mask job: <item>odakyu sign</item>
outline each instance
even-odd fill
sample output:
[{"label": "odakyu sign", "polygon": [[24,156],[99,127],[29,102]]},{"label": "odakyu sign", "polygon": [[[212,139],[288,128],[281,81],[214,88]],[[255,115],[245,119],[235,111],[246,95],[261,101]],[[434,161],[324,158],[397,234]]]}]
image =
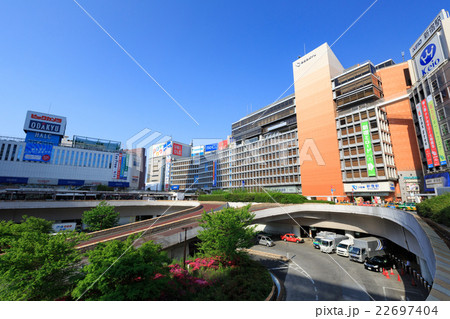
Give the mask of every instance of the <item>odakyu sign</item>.
[{"label": "odakyu sign", "polygon": [[66,124],[66,118],[61,116],[43,113],[32,111],[28,111],[26,117],[24,127],[24,131],[27,132],[31,131],[32,132],[48,133],[61,136],[64,136],[65,132]]},{"label": "odakyu sign", "polygon": [[442,63],[446,60],[443,52],[441,42],[438,33],[424,46],[414,59],[415,64],[418,77],[420,79],[427,76],[428,74],[432,72]]}]

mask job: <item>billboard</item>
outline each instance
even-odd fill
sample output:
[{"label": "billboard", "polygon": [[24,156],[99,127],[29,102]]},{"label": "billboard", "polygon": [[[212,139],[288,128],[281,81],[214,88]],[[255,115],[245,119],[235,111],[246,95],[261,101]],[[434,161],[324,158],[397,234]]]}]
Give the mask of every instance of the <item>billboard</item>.
[{"label": "billboard", "polygon": [[119,158],[118,171],[117,179],[119,179],[126,180],[128,176],[128,170],[130,157],[129,154],[119,154]]},{"label": "billboard", "polygon": [[369,177],[376,176],[375,164],[373,155],[371,139],[369,125],[369,121],[365,121],[361,123],[363,139],[365,155],[367,167],[368,175]]},{"label": "billboard", "polygon": [[50,162],[53,146],[54,145],[48,144],[30,143],[26,143],[25,149],[23,157],[23,160],[42,162]]},{"label": "billboard", "polygon": [[113,165],[113,174],[112,178],[115,179],[117,179],[117,174],[119,166],[119,153],[115,153],[117,154],[114,154]]},{"label": "billboard", "polygon": [[66,124],[66,119],[65,117],[49,114],[32,111],[28,111],[26,117],[24,127],[24,131],[27,132],[31,131],[33,132],[48,133],[61,136],[64,136],[65,132]]},{"label": "billboard", "polygon": [[196,146],[192,148],[191,152],[191,156],[200,155],[204,155],[204,146]]},{"label": "billboard", "polygon": [[417,71],[418,79],[420,79],[433,71],[438,68],[440,64],[446,61],[439,36],[437,33],[428,43],[425,47],[420,50],[414,59],[414,63]]},{"label": "billboard", "polygon": [[171,188],[171,190],[179,190],[179,185],[172,185]]},{"label": "billboard", "polygon": [[67,231],[74,231],[76,228],[76,223],[74,222],[72,223],[62,223],[54,224],[53,223],[52,228],[54,232]]},{"label": "billboard", "polygon": [[218,150],[218,143],[213,143],[215,144],[210,144],[205,146],[205,153],[206,153]]},{"label": "billboard", "polygon": [[182,156],[182,152],[183,146],[181,144],[173,143],[173,155],[180,156]]},{"label": "billboard", "polygon": [[42,143],[55,145],[55,146],[59,145],[61,138],[61,136],[47,133],[33,132],[27,132],[25,140],[27,142]]},{"label": "billboard", "polygon": [[431,154],[433,162],[433,165],[437,167],[438,166],[440,165],[439,158],[433,133],[431,122],[428,110],[427,104],[425,99],[424,98],[421,102],[424,120],[427,133],[430,144]]},{"label": "billboard", "polygon": [[153,148],[153,157],[158,157],[163,155],[164,148],[164,144],[157,144],[159,145],[154,145]]},{"label": "billboard", "polygon": [[445,156],[445,154],[442,140],[440,132],[438,123],[435,109],[433,99],[431,95],[430,94],[427,98],[427,106],[428,104],[429,115],[434,133],[435,141],[438,153],[439,160],[441,165],[446,165],[447,163]]},{"label": "billboard", "polygon": [[423,113],[420,102],[416,106],[416,110],[421,134],[427,162],[428,168],[432,168],[433,167],[433,163],[429,144],[427,136],[426,128],[423,116]]},{"label": "billboard", "polygon": [[423,47],[431,36],[439,29],[442,23],[441,21],[447,18],[448,18],[448,14],[445,10],[441,10],[439,13],[421,35],[414,43],[410,50],[411,57],[413,57],[417,54],[419,49]]},{"label": "billboard", "polygon": [[448,172],[445,172],[441,173],[437,173],[428,175],[424,177],[425,189],[423,189],[427,192],[434,192],[436,187],[437,188],[442,187],[446,187],[450,186],[450,176]]},{"label": "billboard", "polygon": [[59,179],[58,181],[58,185],[63,186],[83,186],[85,181],[83,180],[65,179]]},{"label": "billboard", "polygon": [[228,146],[228,140],[224,140],[224,141],[219,142],[218,147],[219,150],[222,150],[227,148]]}]

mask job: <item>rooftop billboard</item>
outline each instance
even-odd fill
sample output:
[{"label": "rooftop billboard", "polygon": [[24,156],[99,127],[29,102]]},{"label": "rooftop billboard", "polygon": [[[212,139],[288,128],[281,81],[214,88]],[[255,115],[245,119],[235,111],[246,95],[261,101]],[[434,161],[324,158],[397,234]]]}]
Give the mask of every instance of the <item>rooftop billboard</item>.
[{"label": "rooftop billboard", "polygon": [[64,136],[66,127],[66,117],[32,111],[28,111],[26,117],[24,127],[24,131],[27,132],[31,131],[32,132],[48,133],[61,136]]}]

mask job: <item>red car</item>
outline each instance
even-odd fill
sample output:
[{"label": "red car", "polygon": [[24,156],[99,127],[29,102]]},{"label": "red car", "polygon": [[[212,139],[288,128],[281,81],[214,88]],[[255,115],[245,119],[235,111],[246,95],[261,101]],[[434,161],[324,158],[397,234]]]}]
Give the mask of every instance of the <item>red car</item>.
[{"label": "red car", "polygon": [[294,234],[290,233],[287,233],[282,236],[281,237],[282,240],[286,242],[287,241],[298,243],[304,243],[304,241],[303,239],[298,237]]}]

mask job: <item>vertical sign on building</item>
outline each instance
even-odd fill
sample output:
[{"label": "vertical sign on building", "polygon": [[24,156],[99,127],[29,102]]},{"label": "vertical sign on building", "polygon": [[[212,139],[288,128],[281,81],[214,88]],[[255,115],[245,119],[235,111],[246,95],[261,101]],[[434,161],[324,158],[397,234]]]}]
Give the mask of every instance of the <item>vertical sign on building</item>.
[{"label": "vertical sign on building", "polygon": [[422,108],[420,103],[419,102],[416,106],[416,110],[419,124],[420,130],[422,137],[423,147],[424,147],[428,168],[432,168],[433,166],[433,162],[431,154],[430,147],[428,140],[425,123],[424,121]]},{"label": "vertical sign on building", "polygon": [[436,166],[436,167],[440,165],[439,158],[433,133],[432,126],[428,110],[427,104],[425,99],[423,99],[421,103],[423,112],[423,115],[428,136],[430,144],[431,152],[432,157],[434,166]]},{"label": "vertical sign on building", "polygon": [[213,177],[212,186],[215,187],[216,187],[217,183],[217,177],[216,166],[217,168],[216,163],[216,161],[213,161]]},{"label": "vertical sign on building", "polygon": [[433,99],[431,95],[430,94],[427,98],[428,109],[429,111],[429,115],[434,133],[436,146],[438,153],[439,160],[441,165],[446,165],[447,163],[445,156],[445,154],[442,140],[440,132],[438,123],[435,109]]},{"label": "vertical sign on building", "polygon": [[371,138],[370,134],[369,123],[368,121],[365,121],[361,123],[362,130],[365,155],[367,165],[368,175],[370,177],[376,176],[376,172],[375,167],[373,154],[372,147]]},{"label": "vertical sign on building", "polygon": [[169,191],[170,182],[171,164],[171,157],[170,155],[166,157],[166,161],[165,178],[165,191]]},{"label": "vertical sign on building", "polygon": [[113,179],[117,179],[118,164],[119,160],[119,153],[117,153],[114,155],[113,166]]}]

